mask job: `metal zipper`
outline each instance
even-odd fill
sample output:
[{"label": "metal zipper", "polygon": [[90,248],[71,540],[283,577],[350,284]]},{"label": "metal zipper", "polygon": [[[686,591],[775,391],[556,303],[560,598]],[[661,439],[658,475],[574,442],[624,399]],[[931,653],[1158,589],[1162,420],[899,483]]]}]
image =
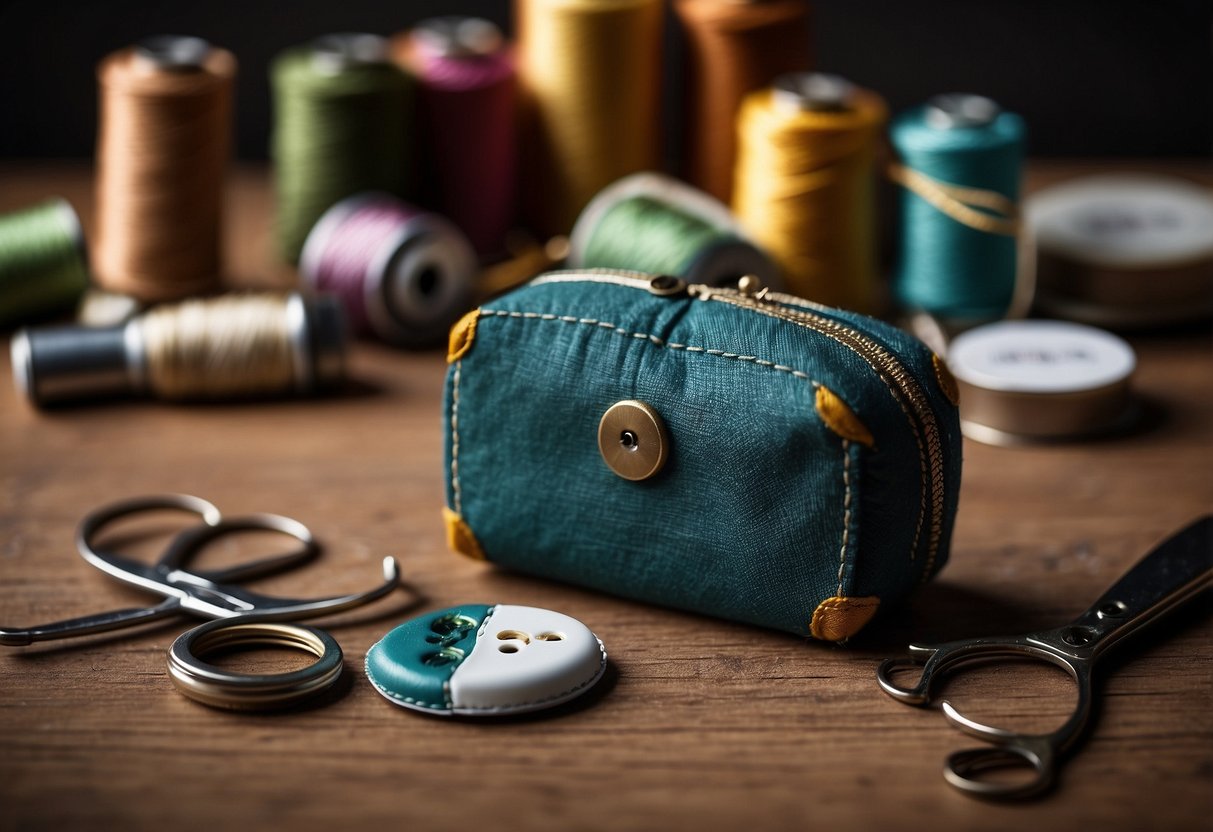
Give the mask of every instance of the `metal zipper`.
[{"label": "metal zipper", "polygon": [[[589,269],[551,272],[531,284],[562,282],[604,282],[647,290],[659,296],[692,297],[701,301],[716,301],[793,323],[830,338],[858,355],[876,371],[906,415],[919,449],[921,485],[919,515],[912,547],[912,559],[918,560],[925,517],[928,523],[926,553],[919,579],[927,580],[936,561],[943,528],[945,478],[941,430],[927,395],[912,373],[891,351],[863,332],[818,312],[829,312],[828,308],[792,296],[769,293],[756,283],[743,279],[740,290],[689,284],[675,278],[673,285],[667,276],[656,278],[627,270]],[[659,290],[655,280],[667,281]]]},{"label": "metal zipper", "polygon": [[846,347],[864,359],[880,376],[907,417],[919,449],[921,485],[920,511],[911,557],[918,560],[924,517],[929,518],[926,552],[920,579],[927,580],[936,560],[943,528],[945,478],[941,431],[928,397],[909,369],[889,350],[862,331],[810,310],[818,306],[789,297],[797,303],[785,303],[752,286],[747,291],[694,286],[691,293],[702,300],[722,302],[799,325],[830,338]]}]

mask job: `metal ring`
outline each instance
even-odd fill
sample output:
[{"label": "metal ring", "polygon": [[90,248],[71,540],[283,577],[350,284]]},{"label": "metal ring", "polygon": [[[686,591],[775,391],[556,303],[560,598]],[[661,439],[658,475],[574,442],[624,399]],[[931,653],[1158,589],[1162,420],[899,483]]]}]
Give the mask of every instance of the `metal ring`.
[{"label": "metal ring", "polygon": [[[343,653],[335,639],[325,631],[307,626],[237,617],[212,621],[191,629],[178,637],[168,651],[168,669],[173,682],[184,695],[209,706],[240,710],[257,710],[281,708],[321,693],[335,684],[343,668]],[[229,671],[205,662],[199,657],[224,647],[249,645],[278,646],[299,649],[317,656],[317,662],[299,670],[274,674],[254,674]]]}]

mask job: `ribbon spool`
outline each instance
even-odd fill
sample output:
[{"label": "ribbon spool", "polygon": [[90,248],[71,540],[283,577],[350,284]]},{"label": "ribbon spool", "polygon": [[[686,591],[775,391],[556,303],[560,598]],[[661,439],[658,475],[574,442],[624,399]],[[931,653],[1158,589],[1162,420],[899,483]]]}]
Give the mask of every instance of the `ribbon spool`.
[{"label": "ribbon spool", "polygon": [[526,225],[544,238],[569,232],[581,210],[600,189],[630,173],[657,168],[660,158],[659,109],[663,6],[661,0],[516,0],[519,81],[523,92],[523,176],[528,185],[523,194]]},{"label": "ribbon spool", "polygon": [[1027,219],[1036,247],[1036,306],[1049,314],[1100,326],[1127,329],[1180,324],[1208,318],[1213,312],[1213,198],[1208,189],[1179,179],[1136,174],[1083,177],[1036,193],[1028,200]]},{"label": "ribbon spool", "polygon": [[275,115],[271,152],[275,168],[278,243],[283,257],[292,263],[297,263],[306,237],[322,214],[341,199],[366,191],[384,191],[400,197],[409,196],[413,182],[410,125],[413,107],[413,83],[407,74],[390,62],[387,40],[370,34],[337,34],[323,37],[305,46],[289,49],[276,57],[271,68]]},{"label": "ribbon spool", "polygon": [[227,296],[159,306],[120,325],[107,327],[70,326],[20,330],[12,338],[11,357],[16,388],[36,407],[71,401],[135,394],[180,401],[314,393],[337,384],[344,376],[345,332],[339,303],[331,296],[307,298],[301,295],[252,294]]},{"label": "ribbon spool", "polygon": [[877,94],[857,87],[837,76],[817,73],[795,73],[778,78],[773,87],[747,96],[738,117],[739,140],[733,208],[742,227],[772,258],[779,267],[790,291],[815,302],[869,312],[874,304],[876,261],[874,176],[876,151],[886,117],[886,105]]},{"label": "ribbon spool", "polygon": [[738,2],[734,0],[675,0],[673,7],[683,27],[687,42],[685,139],[686,179],[692,184],[727,204],[732,198],[737,139],[736,121],[738,110],[745,95],[770,85],[777,77],[789,73],[810,70],[810,5],[802,0],[766,0],[762,2]]},{"label": "ribbon spool", "polygon": [[65,199],[53,199],[25,209],[0,216],[0,326],[7,326],[49,316],[70,309],[80,298],[88,285],[88,270],[83,231],[76,213]]},{"label": "ribbon spool", "polygon": [[165,301],[213,290],[220,284],[223,183],[230,150],[231,100],[237,61],[231,53],[197,38],[161,35],[107,56],[98,67],[100,115],[97,152],[97,226],[93,263],[96,280],[101,287],[148,301]]},{"label": "ribbon spool", "polygon": [[385,194],[362,194],[342,201],[327,211],[309,234],[300,261],[300,279],[317,290],[334,293],[342,298],[349,321],[357,332],[369,332],[390,343],[407,347],[427,346],[443,342],[452,323],[471,306],[477,271],[476,256],[465,236],[443,217],[425,212]]},{"label": "ribbon spool", "polygon": [[500,30],[488,20],[455,16],[427,19],[405,34],[393,39],[393,55],[398,63],[413,74],[417,82],[417,125],[423,143],[421,148],[424,202],[458,226],[481,255],[502,254],[506,236],[515,219],[517,164],[516,119],[517,85],[512,55],[506,50]]},{"label": "ribbon spool", "polygon": [[891,126],[891,142],[901,161],[890,168],[890,177],[903,187],[900,203],[901,248],[893,280],[894,296],[903,307],[924,311],[961,325],[1002,317],[1011,312],[1017,285],[1018,198],[1026,132],[1021,117],[1003,110],[988,98],[966,94],[937,95],[924,106],[900,115]]},{"label": "ribbon spool", "polygon": [[708,195],[674,179],[655,173],[640,173],[623,178],[598,194],[580,215],[570,239],[569,264],[572,268],[615,268],[679,276],[693,282],[716,286],[735,282],[744,275],[755,275],[767,286],[780,286],[778,270],[767,256],[746,239],[737,222],[724,205]]}]

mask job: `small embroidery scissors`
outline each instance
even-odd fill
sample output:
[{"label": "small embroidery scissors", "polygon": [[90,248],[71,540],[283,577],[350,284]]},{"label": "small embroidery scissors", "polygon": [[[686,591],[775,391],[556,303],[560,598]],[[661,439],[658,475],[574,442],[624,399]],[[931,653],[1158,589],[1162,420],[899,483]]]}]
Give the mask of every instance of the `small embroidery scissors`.
[{"label": "small embroidery scissors", "polygon": [[[946,720],[961,731],[992,744],[988,746],[954,752],[945,761],[944,776],[951,785],[967,793],[988,798],[1028,797],[1046,790],[1055,780],[1058,758],[1078,740],[1089,721],[1092,708],[1092,670],[1097,660],[1124,638],[1192,598],[1213,583],[1213,516],[1204,516],[1157,546],[1075,621],[1064,627],[1017,636],[976,638],[931,646],[910,645],[911,659],[889,659],[882,663],[876,675],[884,692],[906,704],[924,706],[931,703],[933,686],[945,673],[978,663],[1001,659],[1029,657],[1053,663],[1069,673],[1077,685],[1077,709],[1061,727],[1049,734],[1029,735],[989,726],[966,717],[946,700],[940,703]],[[1032,770],[1027,782],[1005,782],[982,777],[984,773],[1026,765]],[[913,688],[902,688],[893,682],[893,674],[908,667],[921,667],[921,676]]]},{"label": "small embroidery scissors", "polygon": [[[255,514],[225,519],[212,503],[190,495],[170,494],[125,500],[98,509],[85,517],[76,533],[76,549],[89,563],[121,581],[165,597],[163,602],[151,607],[118,610],[27,628],[0,628],[0,645],[21,646],[41,641],[99,633],[184,614],[214,619],[242,617],[264,621],[298,620],[326,614],[366,604],[388,594],[399,585],[399,566],[393,557],[383,559],[383,583],[368,591],[349,595],[317,599],[280,598],[257,593],[235,586],[234,582],[284,571],[313,558],[320,548],[307,527],[291,518],[270,514]],[[116,520],[139,513],[168,509],[198,514],[202,521],[177,533],[156,562],[145,564],[93,543],[101,530]],[[271,531],[295,538],[300,544],[295,550],[216,570],[189,570],[189,560],[214,539],[244,531]]]}]

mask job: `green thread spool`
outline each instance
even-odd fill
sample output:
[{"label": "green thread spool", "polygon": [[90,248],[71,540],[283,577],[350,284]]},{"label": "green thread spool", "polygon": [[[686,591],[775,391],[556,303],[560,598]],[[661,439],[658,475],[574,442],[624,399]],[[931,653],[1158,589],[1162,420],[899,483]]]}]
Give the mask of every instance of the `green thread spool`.
[{"label": "green thread spool", "polygon": [[699,284],[720,285],[736,282],[742,275],[755,275],[767,286],[778,287],[780,274],[767,256],[743,236],[728,209],[714,198],[683,183],[660,174],[642,173],[625,177],[599,193],[580,215],[570,238],[569,265],[574,268],[615,268],[678,276]]},{"label": "green thread spool", "polygon": [[83,232],[75,211],[65,199],[54,199],[0,217],[0,326],[6,327],[55,314],[71,308],[80,298],[88,285],[88,271]]},{"label": "green thread spool", "polygon": [[409,125],[413,100],[413,80],[390,61],[385,39],[367,34],[342,34],[323,37],[308,45],[287,50],[275,58],[271,70],[275,115],[271,151],[275,166],[279,248],[285,259],[297,264],[308,231],[330,206],[351,195],[365,191],[381,191],[408,198],[413,179]]}]

